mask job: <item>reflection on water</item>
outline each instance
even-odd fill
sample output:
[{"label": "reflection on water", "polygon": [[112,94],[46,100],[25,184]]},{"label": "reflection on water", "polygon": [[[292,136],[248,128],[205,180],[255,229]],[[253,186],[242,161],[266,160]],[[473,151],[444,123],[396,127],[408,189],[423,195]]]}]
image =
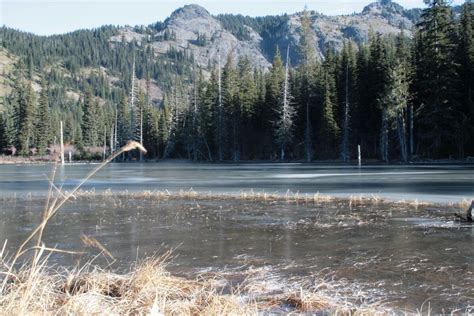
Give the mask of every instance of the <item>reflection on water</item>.
[{"label": "reflection on water", "polygon": [[[361,168],[347,165],[333,166],[317,164],[215,164],[169,163],[121,164],[109,164],[86,184],[85,189],[94,188],[99,191],[111,188],[115,191],[120,190],[138,191],[149,190],[166,190],[175,191],[193,189],[200,192],[229,193],[237,193],[243,190],[249,190],[284,193],[290,190],[294,192],[309,193],[319,192],[339,196],[345,196],[361,194],[382,196],[398,200],[402,199],[440,202],[445,203],[474,197],[474,165],[467,165],[365,166]],[[47,178],[51,173],[52,165],[0,165],[0,196],[23,195],[30,192],[34,195],[45,194],[48,186]],[[66,188],[70,188],[79,183],[80,179],[96,166],[91,164],[73,164],[62,167],[58,170],[58,180]]]},{"label": "reflection on water", "polygon": [[[386,300],[388,305],[398,309],[414,311],[420,308],[425,300],[429,300],[433,313],[445,312],[474,305],[474,248],[474,226],[460,224],[452,221],[454,209],[446,207],[417,208],[399,204],[365,204],[354,205],[344,202],[305,205],[286,202],[255,202],[232,199],[216,200],[159,200],[151,198],[137,199],[121,196],[97,196],[73,200],[48,225],[45,236],[46,245],[69,250],[82,248],[79,237],[82,233],[97,238],[118,259],[113,267],[125,270],[136,260],[168,248],[175,248],[171,271],[189,276],[204,271],[225,271],[243,266],[269,269],[284,282],[306,282],[314,275],[328,274],[332,280],[357,284],[368,300]],[[39,200],[5,199],[0,208],[0,240],[7,239],[13,249],[39,221],[42,206]],[[51,259],[58,264],[72,265],[78,260],[84,261],[90,258],[55,254]],[[89,249],[92,256],[97,251]]]}]

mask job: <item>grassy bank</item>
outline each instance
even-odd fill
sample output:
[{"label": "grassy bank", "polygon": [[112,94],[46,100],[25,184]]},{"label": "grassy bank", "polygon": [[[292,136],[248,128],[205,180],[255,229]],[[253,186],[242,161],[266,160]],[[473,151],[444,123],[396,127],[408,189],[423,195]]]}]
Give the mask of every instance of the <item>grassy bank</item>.
[{"label": "grassy bank", "polygon": [[0,297],[0,315],[46,315],[71,314],[80,315],[103,314],[194,315],[255,315],[263,313],[303,313],[326,312],[341,315],[379,315],[388,313],[380,305],[357,310],[354,306],[340,304],[336,300],[318,293],[318,287],[327,287],[327,284],[322,283],[312,289],[302,289],[281,294],[261,293],[267,285],[267,281],[249,276],[248,280],[238,286],[229,288],[224,280],[217,275],[213,277],[207,276],[191,280],[171,275],[166,270],[165,256],[157,259],[150,259],[138,265],[128,274],[117,274],[88,265],[73,271],[58,271],[48,268],[45,260],[35,267],[26,266],[7,275],[7,281]]}]

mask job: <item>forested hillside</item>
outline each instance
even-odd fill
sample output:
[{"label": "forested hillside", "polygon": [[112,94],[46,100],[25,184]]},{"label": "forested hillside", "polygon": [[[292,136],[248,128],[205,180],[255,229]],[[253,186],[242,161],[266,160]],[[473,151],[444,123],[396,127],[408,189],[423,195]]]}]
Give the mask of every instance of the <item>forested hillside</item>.
[{"label": "forested hillside", "polygon": [[145,159],[178,158],[215,161],[266,160],[300,160],[339,159],[345,162],[357,158],[357,145],[361,145],[363,159],[407,161],[421,159],[456,158],[461,159],[474,155],[474,28],[473,24],[474,4],[465,4],[454,14],[447,1],[431,1],[425,11],[405,10],[390,1],[384,0],[368,6],[361,14],[330,19],[314,12],[305,11],[291,16],[253,18],[228,15],[213,17],[201,7],[190,6],[177,10],[168,20],[144,27],[125,27],[105,26],[92,30],[81,30],[68,34],[42,37],[4,27],[0,28],[1,101],[0,106],[0,146],[5,153],[25,156],[49,154],[59,138],[59,122],[63,120],[65,142],[77,158],[101,157],[103,145],[110,152],[132,138],[142,142],[149,151]]}]

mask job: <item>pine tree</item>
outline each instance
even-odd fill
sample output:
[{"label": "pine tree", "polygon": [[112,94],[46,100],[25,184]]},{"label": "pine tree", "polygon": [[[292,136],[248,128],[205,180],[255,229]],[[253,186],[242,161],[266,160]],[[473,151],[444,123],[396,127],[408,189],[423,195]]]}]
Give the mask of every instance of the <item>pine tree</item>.
[{"label": "pine tree", "polygon": [[256,69],[254,72],[256,92],[256,96],[254,108],[254,113],[251,120],[251,124],[253,128],[252,140],[247,145],[247,147],[251,148],[251,159],[268,159],[271,155],[273,138],[272,127],[273,122],[271,117],[273,110],[266,102],[267,89],[267,81],[269,73],[264,73],[264,71]]},{"label": "pine tree", "polygon": [[6,121],[5,121],[3,112],[0,112],[0,153],[2,152],[5,147],[6,147],[8,142],[7,137]]},{"label": "pine tree", "polygon": [[[406,124],[405,117],[409,96],[409,83],[405,65],[398,63],[389,68],[387,85],[384,93],[379,102],[383,105],[383,116],[385,132],[387,133],[393,121],[396,121],[400,152],[400,157],[401,161],[406,162],[408,159],[406,135]],[[384,161],[388,161],[388,147],[383,147],[385,151],[383,157]],[[388,134],[383,135],[383,140],[388,144]]]},{"label": "pine tree", "polygon": [[463,138],[465,139],[467,146],[465,146],[466,154],[470,155],[474,155],[474,3],[470,2],[466,2],[462,7],[462,11],[459,26],[458,62],[460,66],[459,71],[461,84],[459,85],[462,104],[462,124],[461,128],[464,133]]},{"label": "pine tree", "polygon": [[[262,114],[262,124],[270,123],[272,124],[267,125],[265,129],[266,133],[270,132],[276,128],[277,120],[281,117],[277,114],[279,114],[279,110],[282,104],[281,101],[282,92],[282,88],[284,84],[285,74],[285,69],[284,69],[280,53],[277,47],[276,52],[266,85],[265,103],[265,107]],[[266,135],[262,138],[278,143],[272,134],[270,135]]]},{"label": "pine tree", "polygon": [[284,161],[286,148],[290,145],[293,139],[295,110],[291,104],[292,98],[290,93],[289,78],[289,46],[287,49],[287,54],[285,70],[284,80],[282,88],[282,94],[280,104],[279,114],[279,118],[276,124],[276,128],[275,132],[276,136],[276,140],[280,148],[280,160]]},{"label": "pine tree", "polygon": [[334,80],[327,75],[326,76],[324,92],[324,101],[322,109],[321,126],[321,156],[325,158],[334,158],[336,151],[338,138],[340,133],[340,129],[335,118],[334,112],[335,98],[336,91],[335,90],[335,84],[331,82]]},{"label": "pine tree", "polygon": [[352,127],[351,119],[353,108],[354,98],[353,93],[355,85],[355,75],[356,71],[355,54],[352,43],[351,41],[345,41],[342,52],[341,53],[338,74],[340,102],[341,132],[340,158],[345,162],[349,161],[350,155],[351,125]]},{"label": "pine tree", "polygon": [[36,118],[36,145],[39,155],[43,155],[46,154],[47,149],[52,137],[50,112],[49,105],[47,86],[43,83],[41,93],[39,98],[38,107]]},{"label": "pine tree", "polygon": [[188,157],[194,161],[198,160],[198,155],[200,151],[199,147],[199,143],[201,138],[200,125],[200,108],[201,104],[199,96],[199,81],[197,71],[195,65],[194,67],[192,77],[192,85],[189,97],[190,97],[190,106],[187,112],[187,119],[190,125],[188,129],[186,129],[186,135],[187,141],[186,148],[188,153]]},{"label": "pine tree", "polygon": [[[133,130],[133,139],[143,145],[144,131],[144,109],[146,105],[146,97],[144,91],[139,89],[138,93],[137,100],[134,105],[132,112],[132,117],[134,118],[135,122],[134,126],[132,126]],[[143,152],[139,152],[139,161],[143,161]]]},{"label": "pine tree", "polygon": [[175,150],[175,146],[180,140],[180,128],[185,121],[184,118],[184,114],[189,105],[189,98],[188,98],[182,81],[175,77],[174,85],[170,95],[164,100],[166,101],[165,106],[168,107],[169,111],[167,114],[167,121],[166,126],[168,127],[167,134],[167,141],[164,150],[163,155],[163,159],[168,159]]},{"label": "pine tree", "polygon": [[143,144],[146,149],[147,147],[147,156],[151,158],[158,158],[160,154],[159,124],[159,112],[157,108],[152,104],[150,93],[150,79],[148,76],[147,81],[147,89],[145,99],[145,105],[143,109]]},{"label": "pine tree", "polygon": [[314,90],[314,86],[312,83],[311,72],[316,66],[317,58],[315,49],[316,43],[313,30],[311,17],[306,9],[305,9],[300,18],[301,26],[301,34],[299,46],[300,62],[299,71],[301,75],[300,82],[300,105],[303,111],[299,115],[304,118],[304,142],[306,161],[308,162],[312,160],[313,156],[312,130],[311,117],[312,116],[311,109],[312,99],[311,101],[312,90]]},{"label": "pine tree", "polygon": [[138,81],[135,72],[136,72],[135,65],[135,56],[134,58],[132,68],[132,72],[131,76],[130,85],[129,109],[130,113],[130,134],[135,141],[142,143],[143,139],[143,111],[144,95],[142,91],[138,87]]},{"label": "pine tree", "polygon": [[228,56],[223,70],[222,85],[222,97],[225,114],[224,115],[224,134],[227,141],[225,142],[226,148],[230,145],[229,149],[224,151],[229,153],[233,161],[237,161],[240,160],[240,133],[242,110],[238,101],[238,95],[237,70],[234,65],[233,56],[232,51]]},{"label": "pine tree", "polygon": [[8,98],[7,97],[8,104],[7,102],[6,107],[3,113],[3,125],[5,130],[4,133],[4,146],[9,147],[15,146],[17,134],[17,131],[15,123],[16,123],[15,118],[15,112],[8,100]]},{"label": "pine tree", "polygon": [[[413,63],[413,54],[412,50],[414,45],[412,45],[410,40],[402,31],[396,39],[396,51],[397,63],[401,69],[403,77],[402,78],[402,82],[406,82],[408,86],[407,88],[406,97],[407,104],[404,110],[404,116],[397,118],[397,126],[399,137],[399,143],[406,142],[406,158],[403,158],[403,153],[401,153],[402,156],[402,160],[411,160],[414,153],[414,120],[415,122],[414,114],[413,97],[412,95],[414,70]],[[405,131],[400,131],[401,124],[405,124]],[[401,139],[402,133],[405,134],[405,140]]]},{"label": "pine tree", "polygon": [[[163,103],[163,106],[159,114],[159,121],[158,125],[159,133],[158,132],[159,142],[160,148],[165,148],[165,144],[168,142],[169,120],[169,111],[167,103],[165,99]],[[160,152],[161,156],[162,155],[164,154]]]},{"label": "pine tree", "polygon": [[367,149],[371,146],[370,141],[371,127],[375,127],[367,120],[373,116],[372,111],[369,104],[372,97],[369,92],[371,83],[369,79],[369,75],[370,71],[369,67],[370,51],[368,45],[362,45],[359,49],[356,56],[356,82],[354,94],[356,95],[353,106],[352,117],[352,128],[353,126],[352,134],[357,145],[361,145],[364,157],[370,156]]},{"label": "pine tree", "polygon": [[[201,80],[199,87],[199,98],[201,106],[199,113],[200,128],[206,149],[207,155],[209,160],[213,160],[213,152],[218,152],[218,138],[217,133],[219,130],[217,126],[219,122],[218,116],[219,112],[218,103],[219,105],[218,70],[214,69],[208,82]],[[215,146],[217,150],[213,150]]]},{"label": "pine tree", "polygon": [[25,156],[30,155],[30,146],[32,142],[32,138],[34,137],[35,107],[35,97],[33,89],[31,84],[32,83],[28,84],[25,92],[23,94],[23,87],[19,87],[18,102],[18,144],[19,154]]},{"label": "pine tree", "polygon": [[425,0],[429,7],[423,11],[420,22],[417,26],[417,50],[416,54],[417,60],[416,88],[417,104],[420,118],[419,131],[420,137],[426,150],[426,155],[430,157],[441,157],[453,152],[456,147],[451,144],[457,144],[459,149],[459,141],[457,125],[452,122],[459,122],[459,105],[456,87],[459,83],[455,61],[455,30],[452,18],[452,10],[447,0]]},{"label": "pine tree", "polygon": [[252,142],[256,132],[253,125],[253,118],[255,114],[255,109],[257,97],[257,93],[254,74],[250,61],[247,57],[240,57],[238,64],[238,78],[240,79],[238,82],[238,91],[237,102],[241,110],[240,135],[241,137],[239,146],[242,151],[242,155],[245,155],[247,160],[250,153],[249,144]]},{"label": "pine tree", "polygon": [[256,102],[257,94],[253,69],[252,69],[250,61],[247,57],[240,57],[238,65],[238,102],[242,110],[243,117],[248,118],[252,117],[255,111],[254,107]]},{"label": "pine tree", "polygon": [[98,114],[98,103],[93,99],[92,91],[90,87],[86,87],[83,108],[83,115],[81,129],[82,129],[83,139],[84,146],[90,146],[94,147],[99,145],[99,126],[103,125],[99,125]]},{"label": "pine tree", "polygon": [[224,114],[224,109],[222,93],[222,78],[221,57],[220,52],[218,52],[218,57],[217,74],[218,72],[217,81],[217,88],[218,88],[216,104],[215,103],[216,108],[215,113],[216,111],[216,125],[215,123],[216,130],[215,134],[216,138],[216,144],[218,161],[223,161],[224,157],[224,152],[225,148],[224,147],[225,139],[224,132],[225,134],[224,119],[225,121]]},{"label": "pine tree", "polygon": [[385,96],[389,78],[389,58],[391,62],[393,57],[389,55],[387,41],[386,43],[379,33],[371,44],[371,54],[370,63],[371,74],[371,92],[373,96],[372,103],[373,108],[379,117],[377,121],[380,132],[379,133],[379,147],[380,159],[385,162],[389,162],[389,139],[390,119],[388,111],[387,104],[383,101]]},{"label": "pine tree", "polygon": [[131,139],[130,126],[131,126],[130,119],[130,113],[128,99],[126,94],[122,92],[120,102],[117,106],[117,122],[118,146],[120,147],[124,145]]}]

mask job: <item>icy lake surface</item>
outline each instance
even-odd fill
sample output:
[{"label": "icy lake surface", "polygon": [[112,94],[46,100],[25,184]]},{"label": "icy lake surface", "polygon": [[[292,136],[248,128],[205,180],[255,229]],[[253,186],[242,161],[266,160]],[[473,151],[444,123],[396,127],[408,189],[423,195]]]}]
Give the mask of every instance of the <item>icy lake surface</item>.
[{"label": "icy lake surface", "polygon": [[[79,236],[84,235],[96,238],[116,257],[112,268],[125,271],[138,259],[173,249],[174,257],[169,267],[173,273],[193,277],[201,273],[219,273],[235,283],[245,278],[249,269],[253,275],[261,273],[262,286],[271,293],[304,286],[318,287],[320,292],[358,306],[376,304],[399,311],[415,312],[430,307],[431,313],[472,312],[474,307],[474,226],[453,221],[453,213],[465,211],[456,203],[474,196],[474,166],[374,166],[358,167],[293,164],[215,164],[160,163],[156,164],[113,164],[106,167],[84,187],[97,193],[73,198],[48,224],[44,237],[47,246],[68,250],[86,250],[90,255],[53,255],[50,260],[53,264],[70,266],[88,260],[99,252],[84,246]],[[51,165],[2,166],[0,172],[0,241],[8,240],[8,248],[12,252],[39,222],[48,184],[46,178],[51,172]],[[166,190],[175,191],[191,189],[198,191],[239,195],[243,191],[263,192],[284,194],[288,191],[312,194],[318,192],[335,196],[379,196],[399,200],[431,201],[442,205],[383,203],[377,199],[365,202],[349,201],[320,202],[312,200],[300,202],[211,197],[185,198],[176,197],[169,199],[159,194],[130,194],[123,191]],[[67,189],[77,184],[85,173],[97,165],[67,165],[57,172],[57,183]],[[100,256],[95,262],[106,267],[107,260]],[[101,194],[110,187],[112,193]]]},{"label": "icy lake surface", "polygon": [[[284,194],[288,191],[313,194],[318,192],[336,196],[364,195],[369,196],[374,195],[395,200],[413,200],[446,203],[453,202],[474,197],[474,165],[425,165],[403,166],[336,166],[316,164],[300,164],[296,163],[282,164],[214,164],[170,163],[118,164],[107,165],[84,186],[85,190],[93,188],[98,191],[107,189],[135,191],[152,190],[164,190],[175,191],[192,189],[197,191],[219,193],[231,193],[238,194],[242,191],[250,191]],[[0,165],[0,195],[6,195],[30,193],[34,195],[45,194],[48,186],[47,178],[51,173],[52,165]],[[86,173],[97,165],[88,164],[71,164],[58,169],[57,182],[69,188],[77,184]]]}]

